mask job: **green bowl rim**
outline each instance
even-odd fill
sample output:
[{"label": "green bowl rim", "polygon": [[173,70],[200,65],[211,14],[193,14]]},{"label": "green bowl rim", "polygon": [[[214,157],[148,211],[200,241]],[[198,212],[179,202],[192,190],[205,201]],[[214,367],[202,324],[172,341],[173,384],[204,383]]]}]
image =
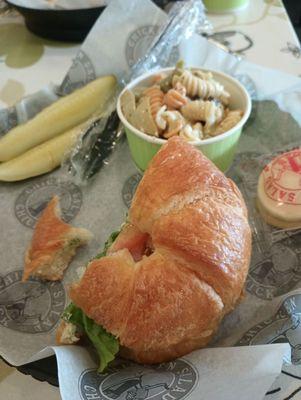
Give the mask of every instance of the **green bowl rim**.
[{"label": "green bowl rim", "polygon": [[[210,138],[202,140],[191,141],[188,143],[195,145],[202,145],[211,144],[216,142],[221,141],[231,135],[239,129],[241,129],[249,117],[251,112],[251,108],[252,102],[249,94],[242,84],[238,80],[223,72],[212,69],[203,69],[198,67],[190,66],[189,69],[197,69],[206,72],[211,72],[214,74],[222,76],[227,80],[235,84],[240,90],[243,94],[246,100],[246,109],[242,118],[239,123],[229,130],[220,135]],[[142,81],[150,76],[155,75],[161,72],[167,72],[172,71],[175,67],[168,67],[163,69],[153,70],[148,72],[140,76],[132,81],[127,85],[125,87],[120,94],[117,101],[117,112],[120,119],[124,126],[139,137],[151,143],[162,144],[166,143],[167,139],[163,139],[152,136],[145,133],[139,130],[133,126],[127,121],[122,112],[121,107],[120,101],[121,97],[126,90],[131,89],[136,86]]]},{"label": "green bowl rim", "polygon": [[206,12],[212,14],[226,14],[238,12],[244,10],[248,7],[249,3],[249,1],[248,0],[244,0],[244,2],[239,5],[234,6],[227,8],[216,6],[215,8],[215,6],[211,9],[209,5],[204,4]]}]

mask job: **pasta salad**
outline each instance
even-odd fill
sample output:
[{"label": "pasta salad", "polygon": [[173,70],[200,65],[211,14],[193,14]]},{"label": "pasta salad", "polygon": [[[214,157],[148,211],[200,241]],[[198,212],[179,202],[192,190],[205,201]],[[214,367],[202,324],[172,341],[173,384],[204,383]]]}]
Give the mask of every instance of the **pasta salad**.
[{"label": "pasta salad", "polygon": [[211,72],[205,72],[201,70],[184,68],[183,62],[179,62],[171,73],[164,72],[153,76],[150,87],[136,87],[134,91],[126,90],[121,98],[121,109],[128,122],[139,130],[147,134],[165,139],[178,135],[189,141],[197,141],[219,135],[233,128],[241,119],[243,114],[242,110],[233,110],[230,106],[230,94],[225,89],[223,85],[214,78]]}]

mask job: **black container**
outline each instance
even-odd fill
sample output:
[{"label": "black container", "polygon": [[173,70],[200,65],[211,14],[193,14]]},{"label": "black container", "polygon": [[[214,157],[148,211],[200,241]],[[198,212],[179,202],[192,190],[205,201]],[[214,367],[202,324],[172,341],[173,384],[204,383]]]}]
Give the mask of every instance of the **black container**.
[{"label": "black container", "polygon": [[[101,13],[106,7],[100,7],[69,10],[53,10],[28,8],[16,5],[11,0],[5,0],[7,4],[18,10],[24,17],[27,28],[32,32],[37,35],[47,39],[68,42],[82,42],[85,38]],[[168,2],[172,2],[176,0],[169,1],[167,0],[154,0],[154,3],[158,5],[159,7],[164,8]]]},{"label": "black container", "polygon": [[35,9],[23,7],[16,5],[12,2],[6,0],[7,4],[18,10],[24,17],[27,28],[35,34],[44,38],[53,40],[73,42],[82,42],[105,7],[100,7],[83,9],[69,10],[57,10]]}]

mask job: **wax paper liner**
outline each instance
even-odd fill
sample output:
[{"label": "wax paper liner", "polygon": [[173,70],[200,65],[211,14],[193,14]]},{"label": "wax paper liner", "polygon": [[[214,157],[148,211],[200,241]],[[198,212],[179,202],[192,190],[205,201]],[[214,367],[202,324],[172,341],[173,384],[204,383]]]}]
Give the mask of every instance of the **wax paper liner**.
[{"label": "wax paper liner", "polygon": [[[78,186],[62,168],[50,174],[20,183],[0,184],[1,227],[0,238],[1,266],[0,289],[0,354],[13,364],[21,364],[39,356],[38,351],[48,345],[53,345],[55,331],[60,314],[68,300],[65,287],[77,278],[77,270],[97,253],[110,233],[124,221],[127,210],[140,177],[132,163],[126,142],[121,140],[109,157],[109,163],[103,167],[90,184],[84,187]],[[285,342],[291,344],[292,356],[285,352],[284,371],[270,390],[269,399],[284,399],[298,390],[301,373],[299,365],[301,342],[299,327],[300,281],[299,273],[300,261],[297,252],[292,256],[290,250],[299,248],[289,241],[295,239],[297,235],[275,242],[274,247],[283,259],[277,264],[278,257],[271,260],[270,267],[260,267],[253,273],[255,265],[264,264],[269,246],[263,252],[255,239],[254,244],[259,250],[255,249],[248,278],[245,299],[233,313],[225,318],[213,345],[218,347],[279,342]],[[300,122],[301,87],[300,79],[275,71],[265,69],[225,53],[213,46],[197,34],[179,44],[179,54],[188,64],[208,68],[220,69],[236,77],[246,86],[254,100],[252,114],[241,138],[237,162],[229,173],[238,183],[247,199],[251,216],[254,205],[248,201],[256,195],[250,184],[250,193],[246,191],[243,178],[240,173],[243,167],[240,161],[257,159],[258,154],[272,154],[279,149],[286,149],[289,144],[300,141]],[[41,283],[34,279],[25,284],[20,283],[22,273],[24,252],[32,237],[32,229],[43,208],[54,194],[59,195],[65,221],[90,229],[94,234],[94,239],[88,247],[82,249],[72,263],[65,276],[63,283]],[[86,79],[111,72],[123,74],[133,63],[133,38],[137,38],[137,33],[145,32],[137,22],[137,15],[143,15],[145,23],[155,18],[165,18],[161,11],[147,1],[142,0],[135,3],[135,11],[125,1],[116,3],[121,8],[107,7],[116,22],[125,21],[125,13],[127,5],[129,13],[127,23],[119,32],[125,32],[123,40],[114,42],[118,48],[113,53],[104,21],[99,25],[104,35],[103,57],[98,65],[92,63],[93,55],[101,54],[99,36],[87,42],[83,52],[78,54],[76,66],[69,75],[75,79],[64,80],[66,85],[74,83],[74,87]],[[271,375],[264,383],[272,381],[277,370],[268,368],[269,363],[265,357],[277,352],[273,346],[269,346],[249,365],[251,383],[254,376],[250,373],[259,366],[259,371],[270,371]],[[231,365],[234,355],[239,353],[243,364],[248,356],[238,348],[227,354],[230,359],[224,359],[217,382],[212,382],[211,398],[218,399],[219,384],[224,387],[220,377]],[[82,352],[89,361],[88,370],[95,366],[88,350],[84,348],[70,347],[59,360],[70,375],[69,356]],[[176,398],[199,398],[201,392],[193,386],[189,393],[180,387],[172,392],[160,392],[157,397],[166,400],[177,393]],[[124,391],[121,398],[137,398],[145,396],[143,378],[141,384],[136,380],[135,389]],[[23,109],[20,104],[16,109],[4,110],[1,114],[9,117],[0,119],[17,123]],[[262,234],[267,241],[270,236],[262,232],[265,226],[258,225],[256,239]],[[97,395],[98,381],[93,381],[93,375],[88,384]],[[255,183],[260,169],[252,168],[252,178]],[[176,377],[178,362],[170,365]],[[236,372],[237,382],[231,382],[234,390],[239,383],[239,374]],[[135,369],[130,377],[139,378],[139,373]],[[248,399],[247,395],[241,392],[240,399]],[[77,387],[79,380],[68,382]],[[202,366],[202,373],[206,372],[206,362]],[[212,369],[207,369],[209,376],[213,376]],[[31,104],[40,105],[38,99]],[[77,391],[79,398],[85,396]],[[67,400],[67,389],[63,395]],[[62,392],[65,386],[61,380]],[[282,273],[274,273],[275,268]],[[198,360],[202,360],[200,350]],[[257,393],[255,387],[252,393]]]}]

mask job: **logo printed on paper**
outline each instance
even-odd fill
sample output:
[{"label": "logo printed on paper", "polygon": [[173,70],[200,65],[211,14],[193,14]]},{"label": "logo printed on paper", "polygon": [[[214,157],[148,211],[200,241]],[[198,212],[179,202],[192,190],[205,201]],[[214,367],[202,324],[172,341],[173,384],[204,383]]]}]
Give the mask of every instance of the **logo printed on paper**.
[{"label": "logo printed on paper", "polygon": [[54,195],[58,195],[60,199],[60,204],[62,211],[62,218],[67,222],[71,220],[76,216],[80,209],[82,204],[82,193],[79,187],[72,182],[64,181],[60,181],[53,177],[45,179],[33,183],[27,186],[17,197],[14,208],[17,219],[26,227],[33,228],[42,211],[47,205]]},{"label": "logo printed on paper", "polygon": [[287,153],[282,154],[265,167],[264,172],[263,170],[264,186],[265,192],[268,197],[275,201],[291,205],[301,205],[301,149],[297,149]]},{"label": "logo printed on paper", "polygon": [[158,25],[145,25],[134,30],[129,36],[126,43],[125,53],[127,62],[130,67],[132,67],[145,53],[155,36],[158,30]]},{"label": "logo printed on paper", "polygon": [[[289,231],[291,232],[284,231],[274,232],[272,236],[273,244],[268,249],[268,256],[265,258],[261,258],[265,251],[262,243],[253,242],[253,257],[247,279],[246,286],[247,291],[255,295],[259,298],[266,300],[272,300],[274,297],[279,296],[293,289],[301,280],[301,271],[300,267],[301,259],[301,230]],[[260,250],[256,249],[259,245]],[[259,254],[260,259],[257,258]]]},{"label": "logo printed on paper", "polygon": [[124,184],[122,191],[122,197],[125,204],[129,209],[135,192],[140,181],[142,177],[141,173],[136,173],[128,178]]},{"label": "logo printed on paper", "polygon": [[13,330],[29,333],[41,333],[50,331],[56,325],[60,318],[60,316],[64,309],[66,301],[66,296],[64,287],[61,282],[50,282],[44,283],[31,277],[26,283],[21,282],[23,271],[21,270],[10,272],[4,276],[0,276],[0,325]]},{"label": "logo printed on paper", "polygon": [[94,67],[90,59],[84,51],[80,50],[77,55],[73,62],[71,67],[63,81],[60,87],[60,94],[64,95],[68,94],[81,87],[85,85],[96,78],[96,75]]},{"label": "logo printed on paper", "polygon": [[247,331],[238,342],[237,345],[255,345],[275,343],[289,343],[291,347],[291,360],[286,360],[291,363],[301,365],[301,294],[298,293],[287,297],[280,305],[275,314],[269,318],[262,321]]},{"label": "logo printed on paper", "polygon": [[[148,48],[151,44],[155,37],[158,31],[159,27],[158,25],[145,25],[134,30],[129,36],[126,43],[125,52],[126,59],[129,66],[131,67],[143,56],[144,56]],[[167,64],[172,65],[178,61],[180,57],[178,46],[172,48]]]},{"label": "logo printed on paper", "polygon": [[156,366],[141,366],[129,361],[116,360],[114,366],[109,367],[107,374],[98,374],[96,370],[87,370],[82,373],[79,380],[79,391],[83,400],[97,399],[102,400],[145,400],[149,399],[158,400],[179,400],[185,398],[194,388],[198,379],[198,372],[191,364],[181,359],[172,362],[160,364]]}]

